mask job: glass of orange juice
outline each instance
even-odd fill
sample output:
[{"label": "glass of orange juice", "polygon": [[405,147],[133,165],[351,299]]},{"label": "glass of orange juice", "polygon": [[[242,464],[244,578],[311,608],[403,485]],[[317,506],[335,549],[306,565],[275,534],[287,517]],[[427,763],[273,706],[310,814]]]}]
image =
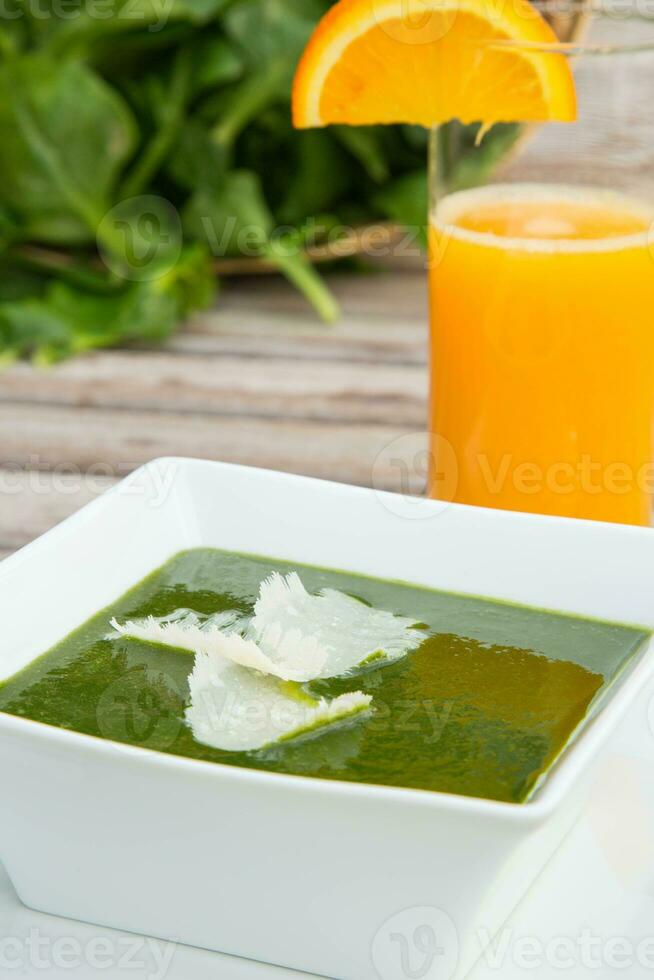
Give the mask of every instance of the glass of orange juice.
[{"label": "glass of orange juice", "polygon": [[[583,42],[547,53],[547,57],[569,57],[575,74],[579,104],[578,122],[504,130],[503,139],[514,146],[484,187],[466,186],[466,170],[447,171],[448,148],[457,136],[456,123],[431,133],[430,279],[431,314],[430,495],[475,505],[641,525],[650,525],[654,462],[654,26],[624,15],[619,16],[594,15]],[[472,154],[488,153],[487,135]]]}]

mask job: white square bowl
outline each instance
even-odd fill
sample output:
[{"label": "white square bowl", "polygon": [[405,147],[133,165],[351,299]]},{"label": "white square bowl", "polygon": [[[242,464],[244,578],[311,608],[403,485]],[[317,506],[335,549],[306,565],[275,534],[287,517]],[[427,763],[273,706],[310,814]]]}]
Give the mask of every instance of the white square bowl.
[{"label": "white square bowl", "polygon": [[[24,904],[36,909],[347,980],[403,980],[415,974],[411,957],[421,950],[419,927],[436,930],[437,956],[423,977],[447,980],[465,976],[480,952],[479,936],[492,937],[545,863],[577,815],[601,749],[637,700],[636,750],[650,752],[646,713],[654,676],[651,643],[528,804],[514,805],[428,792],[343,783],[239,769],[172,756],[94,738],[0,713],[0,855]],[[206,545],[339,569],[653,628],[654,532],[647,530],[418,501],[407,518],[393,495],[254,469],[186,459],[163,459],[150,464],[0,566],[0,614],[4,628],[0,677],[10,676],[179,550]]]}]

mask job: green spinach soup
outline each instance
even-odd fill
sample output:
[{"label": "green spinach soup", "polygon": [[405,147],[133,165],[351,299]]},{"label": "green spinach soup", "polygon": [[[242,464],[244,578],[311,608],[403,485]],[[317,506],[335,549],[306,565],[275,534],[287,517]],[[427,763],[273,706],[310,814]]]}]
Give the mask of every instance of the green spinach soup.
[{"label": "green spinach soup", "polygon": [[[317,568],[209,549],[183,551],[34,662],[0,685],[0,711],[43,723],[152,750],[227,765],[328,779],[431,790],[509,802],[524,802],[615,679],[636,655],[649,634],[638,629]],[[366,609],[399,635],[410,637],[410,648],[391,658],[377,652],[339,676],[316,676],[306,681],[264,677],[267,685],[277,685],[274,696],[319,706],[329,721],[252,750],[218,748],[197,737],[189,713],[198,654],[175,643],[175,632],[166,633],[171,642],[154,642],[112,630],[111,621],[167,622],[166,630],[180,621],[248,630],[263,582],[272,576],[283,583],[276,587],[282,602],[286,581],[299,580],[309,603],[322,594],[365,619]],[[356,705],[350,716],[339,715],[330,705]],[[239,649],[260,653],[251,641],[238,637]],[[254,669],[252,683],[263,676]]]}]

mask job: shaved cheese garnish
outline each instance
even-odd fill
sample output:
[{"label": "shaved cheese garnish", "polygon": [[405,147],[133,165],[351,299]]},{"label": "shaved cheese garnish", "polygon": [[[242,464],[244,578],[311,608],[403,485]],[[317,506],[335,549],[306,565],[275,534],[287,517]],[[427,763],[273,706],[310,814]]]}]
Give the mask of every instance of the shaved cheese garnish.
[{"label": "shaved cheese garnish", "polygon": [[345,694],[330,701],[310,697],[299,687],[262,674],[212,654],[198,652],[189,681],[191,702],[186,711],[186,719],[196,740],[211,747],[228,751],[250,751],[263,748],[355,716],[368,708],[372,698],[359,691]]},{"label": "shaved cheese garnish", "polygon": [[237,630],[244,627],[240,615],[233,611],[218,613],[204,619],[191,610],[177,610],[168,616],[128,621],[121,625],[115,618],[110,622],[116,634],[133,639],[222,657],[236,664],[254,669],[287,681],[305,682],[317,677],[324,663],[325,654],[313,639],[298,636],[292,639],[275,660],[271,659],[255,642],[240,635]]},{"label": "shaved cheese garnish", "polygon": [[390,661],[400,658],[423,642],[425,634],[414,628],[415,622],[383,610],[372,608],[360,601],[334,589],[324,589],[315,596],[308,593],[297,574],[293,572],[285,577],[276,572],[262,582],[247,634],[273,661],[278,662],[289,648],[303,649],[310,640],[323,654],[323,664],[314,678],[328,678],[342,675],[374,659]]},{"label": "shaved cheese garnish", "polygon": [[206,745],[229,751],[249,751],[263,748],[351,717],[369,708],[372,698],[360,691],[349,692],[331,700],[312,697],[300,685],[306,681],[343,675],[367,662],[397,660],[422,643],[424,635],[411,620],[377,609],[335,590],[325,589],[314,596],[307,592],[296,572],[283,577],[276,572],[262,582],[251,620],[232,610],[205,616],[190,609],[178,609],[166,616],[111,623],[115,636],[189,650],[195,653],[194,667],[189,679],[191,699],[185,716],[195,738]]},{"label": "shaved cheese garnish", "polygon": [[130,620],[120,625],[115,617],[110,622],[115,632],[107,638],[114,638],[118,635],[153,643],[194,650],[188,639],[200,633],[211,633],[215,631],[228,635],[244,629],[247,624],[239,612],[232,610],[224,611],[205,616],[191,609],[181,608],[160,617],[149,616],[142,619]]}]

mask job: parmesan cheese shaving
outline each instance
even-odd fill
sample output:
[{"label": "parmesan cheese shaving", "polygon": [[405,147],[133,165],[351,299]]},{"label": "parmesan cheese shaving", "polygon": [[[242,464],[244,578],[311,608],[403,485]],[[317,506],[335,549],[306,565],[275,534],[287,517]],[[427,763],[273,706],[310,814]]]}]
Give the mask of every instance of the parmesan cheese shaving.
[{"label": "parmesan cheese shaving", "polygon": [[206,616],[189,609],[179,609],[165,616],[111,623],[116,636],[188,650],[195,653],[194,667],[189,679],[191,699],[185,715],[197,741],[226,751],[248,751],[259,749],[353,716],[369,708],[372,698],[357,690],[329,700],[313,698],[302,689],[301,682],[344,675],[369,661],[394,661],[419,645],[425,637],[410,620],[375,608],[333,589],[324,589],[315,596],[308,593],[296,572],[283,577],[276,572],[262,582],[252,617],[249,621],[232,609]]},{"label": "parmesan cheese shaving", "polygon": [[274,661],[253,641],[243,637],[237,632],[239,617],[238,613],[228,612],[213,615],[211,629],[192,612],[185,616],[179,615],[181,609],[168,618],[149,617],[143,620],[132,620],[122,624],[113,619],[111,624],[117,634],[132,639],[214,655],[287,681],[305,682],[317,677],[326,657],[313,639],[299,636],[289,637],[282,653]]},{"label": "parmesan cheese shaving", "polygon": [[295,645],[300,648],[311,640],[323,653],[323,664],[314,678],[329,678],[343,675],[371,660],[390,661],[400,658],[423,642],[425,634],[414,628],[414,621],[374,608],[341,592],[326,588],[314,596],[307,592],[296,572],[285,576],[274,573],[263,581],[247,634],[276,663],[288,646]]},{"label": "parmesan cheese shaving", "polygon": [[355,716],[370,707],[371,697],[358,691],[342,695],[330,701],[311,698],[302,689],[212,655],[200,652],[196,654],[194,669],[189,679],[191,702],[186,712],[186,719],[196,740],[212,747],[228,751],[250,751],[260,749]]}]

